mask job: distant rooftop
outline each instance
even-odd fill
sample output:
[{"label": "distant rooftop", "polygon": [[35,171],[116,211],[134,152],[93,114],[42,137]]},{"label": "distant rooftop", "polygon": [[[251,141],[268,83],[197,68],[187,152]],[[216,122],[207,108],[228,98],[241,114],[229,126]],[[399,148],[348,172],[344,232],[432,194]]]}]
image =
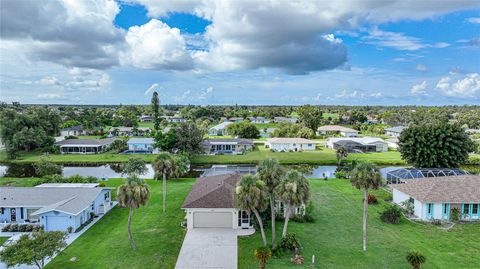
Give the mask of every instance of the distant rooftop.
[{"label": "distant rooftop", "polygon": [[61,146],[67,145],[72,146],[78,145],[83,146],[87,146],[91,145],[96,146],[102,146],[111,144],[114,140],[113,138],[107,138],[103,139],[70,139],[57,142],[54,144]]}]

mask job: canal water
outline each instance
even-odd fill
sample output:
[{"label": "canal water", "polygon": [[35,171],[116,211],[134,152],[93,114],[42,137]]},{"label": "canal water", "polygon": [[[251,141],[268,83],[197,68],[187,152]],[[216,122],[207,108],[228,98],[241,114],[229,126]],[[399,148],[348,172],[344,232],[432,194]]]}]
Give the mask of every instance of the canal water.
[{"label": "canal water", "polygon": [[[126,176],[121,174],[121,164],[115,164],[97,165],[86,164],[82,165],[67,165],[63,166],[63,176],[68,177],[73,175],[88,176],[96,177],[100,179],[107,178],[123,178]],[[189,175],[193,177],[202,176],[208,176],[229,173],[252,174],[256,172],[256,167],[252,165],[209,165],[207,166],[192,166]],[[0,177],[33,177],[37,176],[33,165],[29,164],[0,164]],[[293,165],[288,167],[297,169],[301,171],[309,178],[334,178],[337,166],[294,165]],[[148,172],[140,177],[144,178],[153,178],[154,176],[153,166],[147,163]],[[384,177],[388,171],[400,168],[399,166],[382,167],[380,170]]]}]

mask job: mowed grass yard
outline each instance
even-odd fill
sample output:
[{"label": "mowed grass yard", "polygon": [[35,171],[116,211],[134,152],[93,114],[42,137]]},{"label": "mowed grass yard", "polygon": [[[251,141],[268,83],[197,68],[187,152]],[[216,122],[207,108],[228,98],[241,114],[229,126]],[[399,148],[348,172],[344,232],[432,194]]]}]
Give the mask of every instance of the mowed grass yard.
[{"label": "mowed grass yard", "polygon": [[[297,235],[304,249],[302,254],[306,261],[304,266],[293,266],[290,262],[291,255],[289,254],[282,258],[272,258],[269,262],[267,268],[281,269],[286,268],[310,268],[312,255],[316,256],[317,268],[409,268],[405,258],[406,251],[417,250],[426,255],[427,261],[423,268],[480,268],[480,260],[477,255],[480,251],[480,245],[478,241],[480,234],[480,223],[457,225],[449,231],[442,230],[436,226],[409,222],[405,219],[397,225],[383,223],[378,217],[386,203],[382,200],[387,196],[387,191],[379,190],[374,192],[380,199],[380,204],[369,206],[367,233],[367,253],[363,255],[362,246],[362,225],[363,199],[362,192],[352,187],[348,180],[336,179],[326,181],[317,179],[310,180],[313,193],[315,223],[289,223],[289,231]],[[256,268],[257,264],[253,255],[254,249],[262,245],[260,236],[257,232],[254,236],[239,239],[239,268]],[[281,236],[282,222],[277,222],[277,237]],[[271,231],[266,232],[270,239]]]},{"label": "mowed grass yard", "polygon": [[[128,239],[127,228],[128,209],[116,207],[106,215],[50,263],[46,268],[163,268],[174,268],[179,251],[183,242],[184,230],[180,226],[185,214],[180,208],[195,179],[168,180],[167,191],[167,213],[162,213],[162,192],[161,181],[146,180],[151,188],[151,196],[148,206],[135,210],[132,223],[132,232],[138,247],[137,251],[132,250]],[[112,179],[107,182],[108,186],[116,187],[124,181],[120,179]],[[73,257],[78,259],[74,262],[69,261]]]}]

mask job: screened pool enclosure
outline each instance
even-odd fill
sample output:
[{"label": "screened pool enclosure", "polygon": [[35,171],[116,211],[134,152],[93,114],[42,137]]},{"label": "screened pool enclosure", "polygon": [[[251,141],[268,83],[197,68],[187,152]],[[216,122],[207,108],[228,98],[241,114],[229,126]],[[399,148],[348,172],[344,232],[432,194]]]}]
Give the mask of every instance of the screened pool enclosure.
[{"label": "screened pool enclosure", "polygon": [[406,180],[410,179],[427,178],[433,177],[454,176],[465,175],[469,173],[461,169],[438,168],[399,168],[401,169],[392,170],[386,174],[387,183],[392,184],[402,183]]}]

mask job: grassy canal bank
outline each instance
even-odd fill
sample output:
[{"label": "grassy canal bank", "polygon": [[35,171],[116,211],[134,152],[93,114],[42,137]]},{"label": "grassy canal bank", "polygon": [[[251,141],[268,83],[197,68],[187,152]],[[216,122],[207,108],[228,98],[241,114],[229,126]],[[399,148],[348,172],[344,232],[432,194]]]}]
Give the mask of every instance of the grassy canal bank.
[{"label": "grassy canal bank", "polygon": [[[196,155],[192,157],[191,163],[196,165],[205,164],[254,164],[265,158],[276,158],[283,164],[315,164],[319,165],[336,164],[337,162],[335,151],[323,148],[314,151],[296,152],[273,152],[267,149],[262,146],[258,146],[255,150],[242,155]],[[100,164],[119,163],[127,161],[131,156],[135,155],[144,158],[146,162],[152,163],[156,159],[156,154],[120,154],[108,153],[86,155],[64,154],[48,154],[48,158],[53,162],[63,164]],[[405,163],[401,158],[400,153],[396,151],[390,151],[386,152],[376,153],[351,154],[347,157],[347,161],[357,160],[362,161],[369,161],[381,165],[405,165]],[[47,156],[40,152],[21,152],[16,160],[8,160],[4,151],[0,151],[0,162],[7,163],[16,163],[21,164],[34,163],[40,160],[42,157]],[[471,155],[469,164],[480,164],[480,155]]]}]

